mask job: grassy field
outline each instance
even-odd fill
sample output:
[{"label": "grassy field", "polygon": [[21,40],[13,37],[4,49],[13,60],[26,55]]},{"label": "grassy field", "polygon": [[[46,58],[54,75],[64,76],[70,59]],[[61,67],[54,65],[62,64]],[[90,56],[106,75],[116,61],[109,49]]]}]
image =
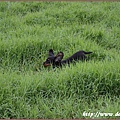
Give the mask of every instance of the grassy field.
[{"label": "grassy field", "polygon": [[[0,87],[0,118],[90,118],[90,116],[85,116],[82,114],[86,111],[88,113],[100,113],[96,116],[92,116],[92,118],[120,118],[120,115],[116,116],[114,115],[118,112],[120,113],[120,2],[0,2]],[[42,64],[47,57],[48,51],[50,48],[54,49],[56,55],[58,51],[63,51],[65,55],[64,59],[79,50],[91,51],[94,53],[89,56],[89,61],[85,62],[77,62],[76,65],[71,64],[71,67],[65,66],[61,69],[44,68]],[[107,115],[100,115],[103,113],[113,113],[113,116]]]}]

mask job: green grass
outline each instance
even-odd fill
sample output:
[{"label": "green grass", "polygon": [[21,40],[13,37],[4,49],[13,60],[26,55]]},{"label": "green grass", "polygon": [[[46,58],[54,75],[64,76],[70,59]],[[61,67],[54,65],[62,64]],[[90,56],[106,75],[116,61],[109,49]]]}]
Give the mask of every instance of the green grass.
[{"label": "green grass", "polygon": [[[84,111],[94,113],[98,112],[105,113],[114,113],[120,112],[120,62],[120,12],[120,2],[1,2],[0,5],[0,87],[0,118],[91,118],[88,116],[83,116]],[[48,51],[50,48],[54,49],[55,55],[59,51],[63,51],[65,55],[64,59],[68,57],[78,50],[92,51],[94,53],[89,56],[90,61],[84,62],[79,61],[75,65],[71,64],[71,67],[65,66],[61,69],[44,68],[42,64],[47,57]],[[120,116],[116,116],[99,116],[96,118],[120,118]]]}]

